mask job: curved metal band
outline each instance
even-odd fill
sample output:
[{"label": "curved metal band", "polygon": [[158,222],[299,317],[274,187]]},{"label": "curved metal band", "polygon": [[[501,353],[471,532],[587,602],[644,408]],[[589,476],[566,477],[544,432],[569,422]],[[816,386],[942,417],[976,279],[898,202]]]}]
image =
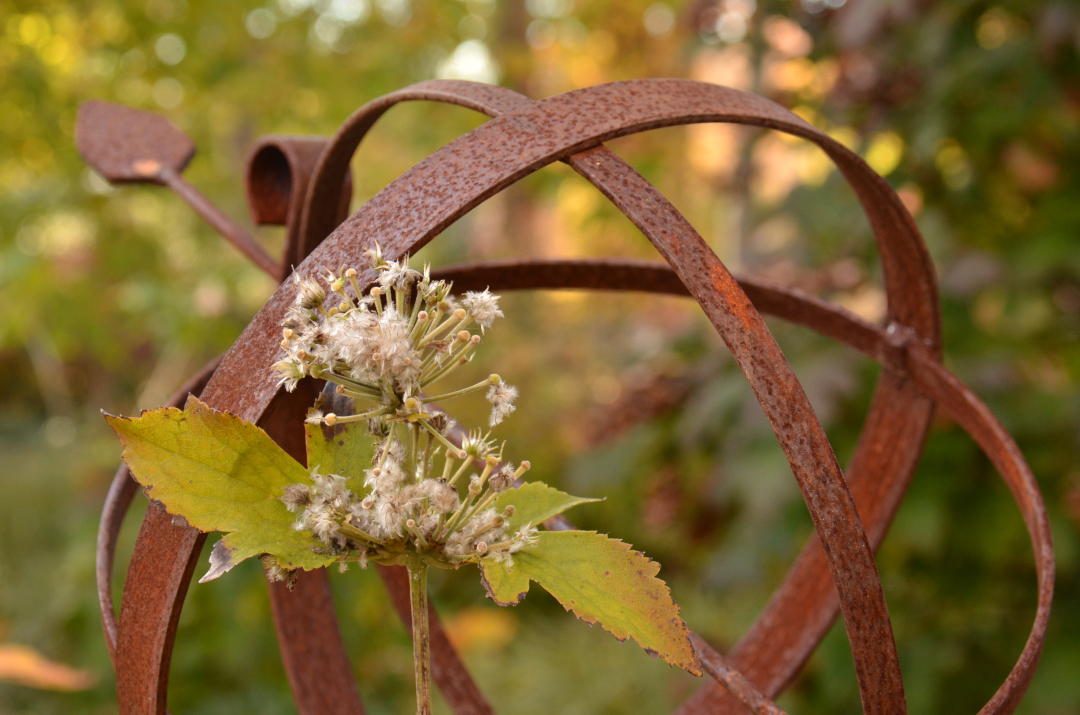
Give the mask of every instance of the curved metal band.
[{"label": "curved metal band", "polygon": [[[253,221],[260,225],[282,225],[286,227],[286,236],[279,271],[274,277],[280,282],[291,274],[293,266],[298,265],[308,254],[300,237],[301,214],[304,207],[308,184],[317,163],[330,141],[328,137],[308,137],[284,135],[261,136],[249,151],[245,174],[245,193]],[[337,200],[335,205],[329,208],[327,216],[339,222],[346,218],[352,193],[351,173],[346,166],[345,174],[335,189]]]},{"label": "curved metal band", "polygon": [[[117,622],[112,593],[112,577],[117,541],[124,517],[139,486],[132,476],[125,462],[121,464],[110,485],[99,524],[96,548],[96,581],[104,635],[109,655],[115,669],[116,663]],[[220,361],[220,357],[214,359],[195,374],[169,400],[167,406],[182,407],[189,394],[200,395]]]}]

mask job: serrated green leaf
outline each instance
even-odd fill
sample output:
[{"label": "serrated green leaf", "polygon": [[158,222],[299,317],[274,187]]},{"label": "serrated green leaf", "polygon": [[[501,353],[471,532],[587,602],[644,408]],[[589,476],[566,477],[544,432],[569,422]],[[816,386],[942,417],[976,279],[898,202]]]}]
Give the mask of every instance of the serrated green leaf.
[{"label": "serrated green leaf", "polygon": [[249,556],[266,553],[276,556],[283,567],[313,569],[334,561],[332,557],[312,551],[322,545],[308,533],[298,532],[292,527],[296,519],[279,499],[287,485],[298,483],[311,484],[307,470],[284,451],[263,430],[228,413],[217,413],[192,395],[182,411],[172,407],[145,412],[138,419],[105,415],[124,447],[123,457],[137,481],[144,486],[148,497],[163,504],[168,513],[184,517],[190,525],[201,530],[231,532],[216,545],[211,556],[212,569],[202,580],[215,579]]},{"label": "serrated green leaf", "polygon": [[515,515],[508,520],[509,529],[511,533],[526,525],[537,526],[545,520],[579,504],[600,501],[599,499],[582,498],[570,495],[553,488],[542,482],[527,482],[516,488],[507,490],[499,494],[494,503],[496,510],[501,513],[507,505],[514,505]]},{"label": "serrated green leaf", "polygon": [[689,639],[687,629],[665,583],[656,577],[660,566],[625,543],[594,532],[576,531],[540,532],[540,544],[515,554],[513,571],[491,560],[480,561],[484,584],[491,598],[501,605],[517,605],[527,592],[530,580],[537,582],[555,597],[563,606],[588,623],[597,623],[621,641],[631,636],[645,650],[658,655],[667,662],[697,675],[701,675],[701,666]]},{"label": "serrated green leaf", "polygon": [[375,448],[373,441],[368,432],[367,423],[354,423],[336,424],[332,427],[323,425],[305,424],[308,469],[314,469],[320,474],[334,474],[347,477],[347,485],[355,494],[363,493],[364,470],[371,468],[371,461]]}]

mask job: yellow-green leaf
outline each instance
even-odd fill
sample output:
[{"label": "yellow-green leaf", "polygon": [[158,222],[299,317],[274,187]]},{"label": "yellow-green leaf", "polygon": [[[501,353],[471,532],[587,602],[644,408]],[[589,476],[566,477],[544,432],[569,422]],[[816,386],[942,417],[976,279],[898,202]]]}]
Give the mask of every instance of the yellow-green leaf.
[{"label": "yellow-green leaf", "polygon": [[[509,569],[502,565],[489,560],[480,560],[480,564],[482,582],[490,598],[501,606],[511,606],[519,604],[528,593],[530,585],[530,570],[526,567],[522,569],[515,555],[514,567]],[[526,549],[532,552],[543,547],[543,541],[540,546]],[[558,532],[543,532],[541,536],[552,533]]]},{"label": "yellow-green leaf", "polygon": [[656,577],[660,566],[625,543],[594,532],[576,531],[540,532],[540,544],[515,554],[513,570],[488,559],[480,561],[484,584],[491,598],[501,605],[515,605],[526,595],[530,580],[535,581],[548,591],[568,610],[589,623],[599,623],[621,642],[631,636],[644,650],[658,655],[667,662],[697,675],[701,674],[700,663],[688,637],[688,631],[666,584]]},{"label": "yellow-green leaf", "polygon": [[513,532],[526,525],[537,526],[545,520],[579,504],[598,501],[600,500],[572,496],[553,488],[542,482],[527,482],[516,488],[507,490],[499,494],[494,503],[496,510],[501,513],[511,503],[515,509],[514,516],[508,520],[509,530]]},{"label": "yellow-green leaf", "polygon": [[363,491],[364,470],[370,468],[375,446],[368,430],[367,424],[354,422],[330,426],[311,424],[305,424],[308,468],[316,471],[320,474],[333,474],[348,477],[347,485],[355,494]]},{"label": "yellow-green leaf", "polygon": [[311,484],[307,470],[284,451],[263,430],[228,413],[217,413],[192,395],[182,411],[172,407],[145,412],[138,419],[105,415],[124,447],[123,458],[150,498],[159,501],[170,514],[182,516],[194,527],[204,531],[231,532],[216,545],[211,555],[211,569],[203,581],[218,577],[249,556],[266,553],[276,556],[282,567],[312,569],[327,565],[333,558],[312,550],[322,546],[312,535],[294,530],[295,518],[280,500],[284,488],[295,483]]}]

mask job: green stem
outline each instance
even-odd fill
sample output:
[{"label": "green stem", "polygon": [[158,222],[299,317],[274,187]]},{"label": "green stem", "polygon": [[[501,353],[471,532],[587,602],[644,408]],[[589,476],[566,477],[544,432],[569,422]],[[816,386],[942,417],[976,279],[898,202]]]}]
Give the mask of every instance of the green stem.
[{"label": "green stem", "polygon": [[475,496],[469,492],[457,511],[452,514],[444,533],[440,533],[436,540],[440,540],[452,534],[461,524],[463,515],[471,508]]},{"label": "green stem", "polygon": [[327,372],[323,371],[318,377],[349,389],[360,392],[370,393],[371,400],[379,401],[382,397],[382,393],[378,387],[349,378],[334,372]]},{"label": "green stem", "polygon": [[393,412],[393,409],[389,407],[383,407],[367,412],[354,415],[336,416],[336,423],[348,423],[364,421],[373,417]]},{"label": "green stem", "polygon": [[430,653],[429,620],[427,598],[427,564],[421,558],[409,559],[407,567],[409,577],[415,676],[417,707],[417,715],[431,715],[430,697]]},{"label": "green stem", "polygon": [[434,396],[421,398],[421,402],[426,404],[432,402],[441,401],[466,395],[489,388],[493,385],[491,376],[474,385],[455,391]]},{"label": "green stem", "polygon": [[435,328],[427,333],[418,345],[418,349],[421,349],[431,342],[436,339],[439,334],[455,321],[452,315]]},{"label": "green stem", "polygon": [[349,276],[350,285],[351,284],[356,295],[358,305],[362,301],[363,297],[363,293],[361,291],[357,281],[355,275]]},{"label": "green stem", "polygon": [[436,382],[444,377],[461,365],[467,363],[471,358],[465,358],[465,356],[475,345],[471,340],[466,342],[465,347],[456,354],[452,354],[449,360],[434,371],[427,375],[421,374],[420,383],[421,389]]},{"label": "green stem", "polygon": [[423,480],[429,478],[429,472],[431,467],[432,455],[435,444],[435,441],[430,434],[425,436],[427,437],[423,454],[423,459],[420,466],[420,479]]},{"label": "green stem", "polygon": [[419,296],[420,285],[418,283],[413,285],[414,296],[413,307],[409,323],[410,339],[417,324],[417,318],[423,303]]},{"label": "green stem", "polygon": [[466,455],[462,464],[447,483],[451,486],[454,486],[459,478],[473,465],[473,460]]},{"label": "green stem", "polygon": [[347,523],[342,523],[339,527],[340,531],[347,536],[357,541],[366,542],[370,545],[380,547],[384,547],[385,543],[381,540],[357,527]]},{"label": "green stem", "polygon": [[463,523],[467,523],[484,509],[488,508],[498,495],[496,492],[491,491],[481,499],[461,521]]},{"label": "green stem", "polygon": [[420,418],[416,422],[421,425],[444,446],[446,450],[454,452],[459,452],[459,448],[449,441],[446,437],[441,434],[424,419]]},{"label": "green stem", "polygon": [[406,455],[405,471],[407,477],[408,483],[414,483],[417,479],[417,451],[418,429],[415,425],[406,424],[405,427],[408,432],[409,440]]}]

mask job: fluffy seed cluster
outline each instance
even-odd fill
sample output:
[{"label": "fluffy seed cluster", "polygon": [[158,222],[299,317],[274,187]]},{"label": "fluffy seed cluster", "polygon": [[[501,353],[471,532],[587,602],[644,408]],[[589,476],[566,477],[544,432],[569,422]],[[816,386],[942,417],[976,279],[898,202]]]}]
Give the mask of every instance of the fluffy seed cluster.
[{"label": "fluffy seed cluster", "polygon": [[[355,482],[339,475],[312,472],[311,483],[288,486],[281,498],[289,510],[297,515],[296,530],[310,532],[341,564],[394,563],[405,553],[423,554],[429,562],[452,567],[486,558],[512,566],[514,554],[538,542],[538,532],[532,525],[513,522],[514,507],[496,500],[530,467],[527,461],[516,467],[502,460],[503,446],[481,431],[462,433],[447,416],[429,404],[473,393],[485,393],[492,406],[490,426],[496,425],[513,411],[518,392],[495,375],[469,387],[440,395],[427,395],[429,387],[469,360],[482,338],[468,330],[477,326],[482,334],[502,314],[496,296],[487,291],[466,293],[459,303],[451,295],[452,285],[409,268],[407,261],[384,261],[378,248],[368,252],[377,275],[377,285],[364,294],[352,269],[296,281],[296,299],[283,324],[283,358],[274,366],[283,385],[291,391],[304,376],[326,380],[335,386],[337,413],[313,408],[307,421],[332,426],[349,422],[365,422],[376,446],[371,467]],[[287,578],[288,574],[272,561],[266,565],[271,577]]]},{"label": "fluffy seed cluster", "polygon": [[[284,357],[273,366],[279,377],[279,383],[291,391],[302,378],[309,376],[336,382],[342,394],[378,403],[388,410],[399,410],[424,390],[470,360],[482,336],[470,332],[469,327],[478,327],[482,334],[502,313],[498,306],[499,297],[487,291],[466,293],[460,302],[451,295],[452,283],[431,280],[428,269],[421,273],[408,267],[407,260],[385,262],[378,250],[372,250],[372,261],[379,272],[377,286],[362,294],[354,268],[324,275],[323,280],[295,278],[296,298],[282,325]],[[486,399],[493,405],[489,424],[494,427],[514,410],[517,390],[492,375]]]}]

